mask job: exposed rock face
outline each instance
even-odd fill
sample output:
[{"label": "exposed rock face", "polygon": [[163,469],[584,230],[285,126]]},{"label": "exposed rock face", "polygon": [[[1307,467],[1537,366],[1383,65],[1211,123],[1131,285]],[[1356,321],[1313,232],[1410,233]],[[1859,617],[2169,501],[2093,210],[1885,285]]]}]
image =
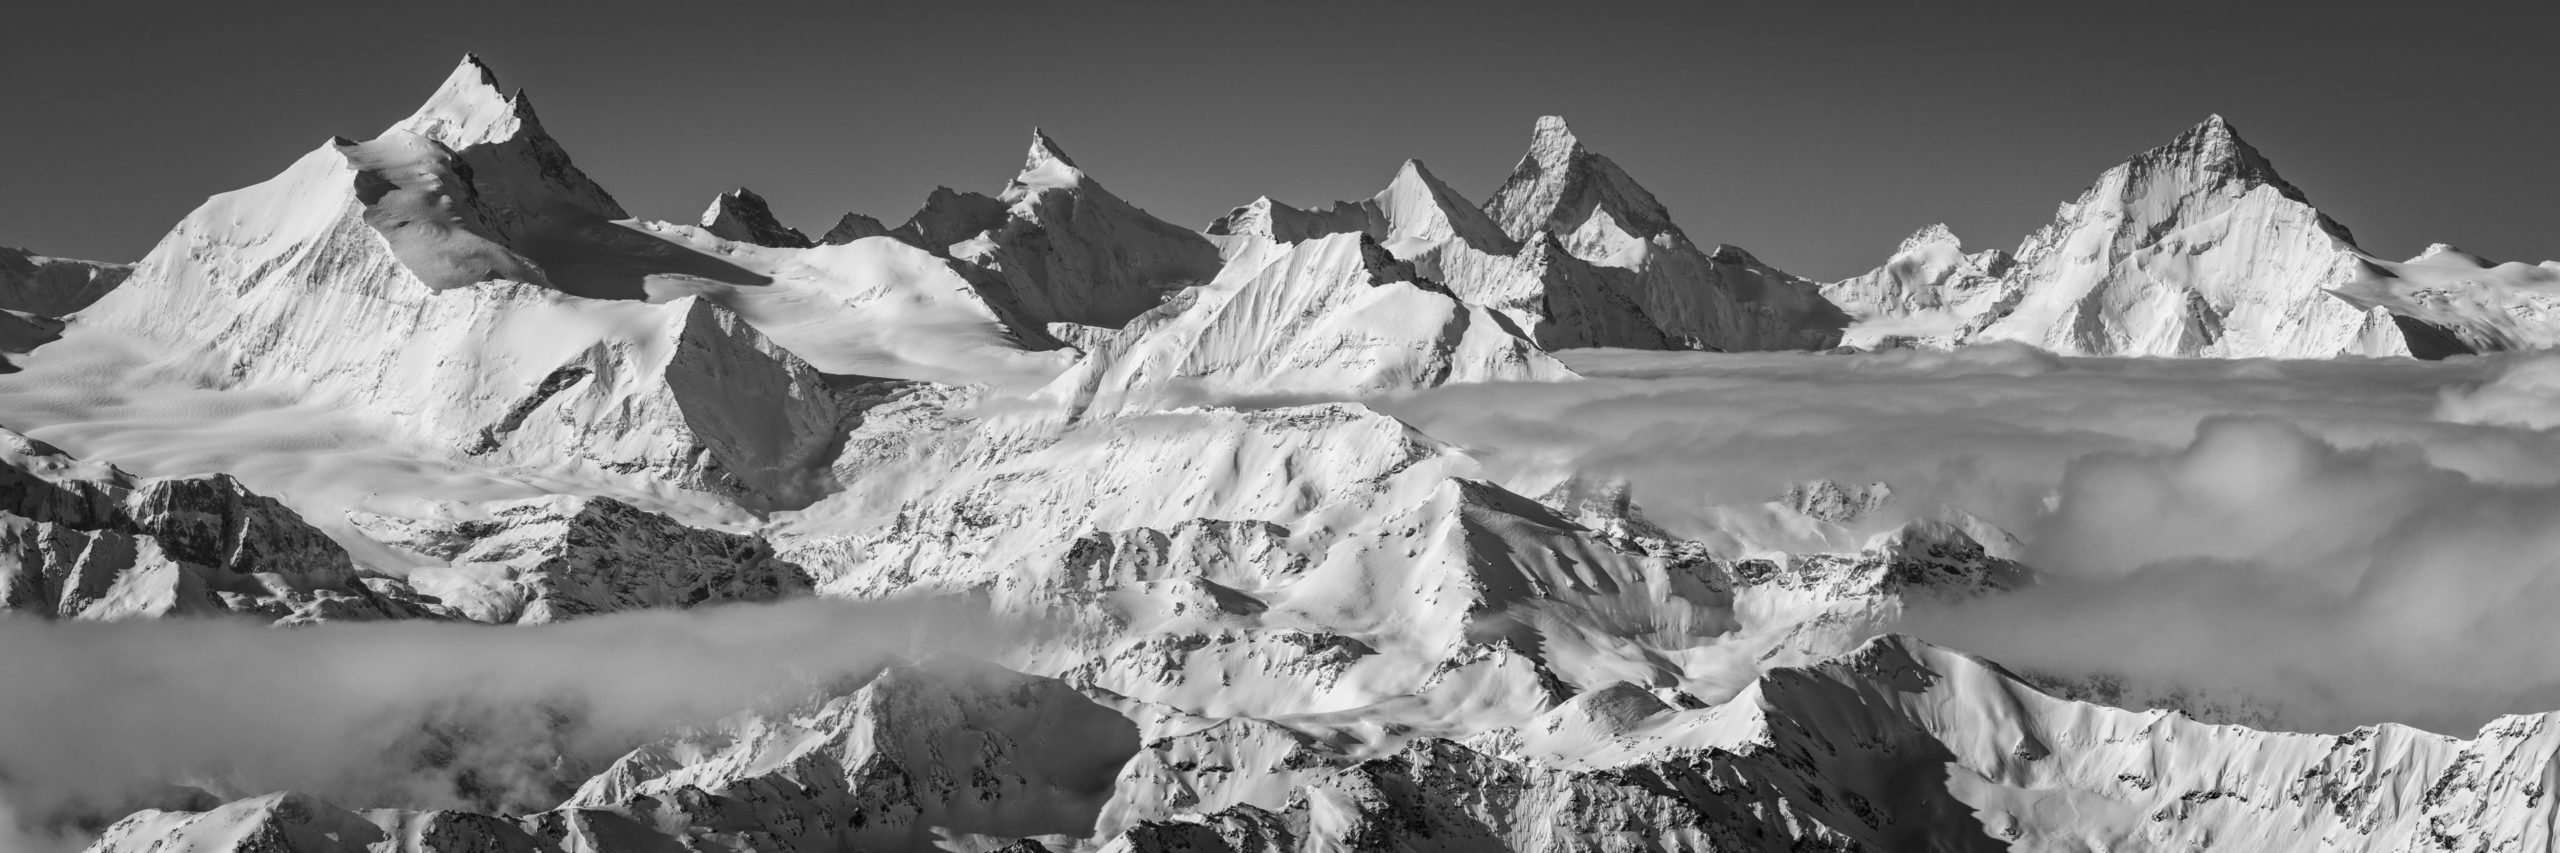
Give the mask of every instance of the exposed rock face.
[{"label": "exposed rock face", "polygon": [[775,557],[770,546],[758,537],[690,527],[610,498],[557,496],[468,508],[461,517],[422,520],[363,515],[354,519],[358,527],[377,540],[449,563],[446,570],[414,570],[409,577],[465,616],[478,621],[535,624],[632,609],[689,607],[704,604],[770,600],[808,590],[808,578],[798,567]]},{"label": "exposed rock face", "polygon": [[66,316],[88,307],[123,282],[132,272],[131,265],[46,257],[20,249],[0,247],[0,310],[55,317]]},{"label": "exposed rock face", "polygon": [[23,356],[43,345],[58,340],[65,327],[64,321],[52,317],[13,310],[0,310],[0,374],[15,372],[21,368],[4,356]]},{"label": "exposed rock face", "polygon": [[0,428],[0,609],[48,618],[99,620],[182,615],[244,614],[281,623],[398,618],[450,618],[451,612],[397,579],[361,574],[344,549],[282,504],[247,490],[227,475],[138,479],[105,464],[78,462],[50,446]]},{"label": "exposed rock face", "polygon": [[1508,318],[1543,349],[1602,346],[1635,348],[1747,350],[1824,348],[1837,343],[1848,317],[1823,298],[1815,284],[1765,266],[1733,246],[1701,251],[1671,221],[1659,202],[1610,160],[1584,147],[1558,117],[1541,118],[1530,150],[1495,197],[1478,209],[1416,161],[1406,162],[1386,189],[1370,199],[1307,212],[1266,198],[1240,208],[1208,227],[1232,262],[1258,244],[1303,242],[1334,233],[1363,233],[1465,301],[1486,307]]},{"label": "exposed rock face", "polygon": [[829,245],[840,245],[869,237],[890,235],[890,230],[880,220],[864,214],[848,212],[842,216],[838,223],[823,235],[819,242]]},{"label": "exposed rock face", "polygon": [[2387,310],[2361,306],[2332,292],[2355,279],[2365,264],[2347,229],[2318,211],[2221,117],[2214,116],[2171,141],[2104,172],[2079,198],[2060,206],[2053,222],[2026,239],[2012,256],[1960,254],[1952,239],[1925,229],[1876,272],[1825,288],[1861,316],[1858,343],[1952,344],[2011,339],[2070,355],[2313,358],[2410,354],[2410,344]]},{"label": "exposed rock face", "polygon": [[[1592,267],[1586,272],[1568,267],[1548,276],[1545,320],[1563,328],[1537,335],[1546,346],[1645,346],[1651,343],[1636,322],[1604,319],[1620,313],[1633,314],[1672,346],[1729,350],[1818,349],[1834,345],[1847,317],[1820,295],[1816,284],[1766,266],[1736,247],[1720,245],[1703,252],[1674,224],[1660,203],[1609,159],[1586,148],[1558,116],[1538,121],[1529,152],[1482,209],[1504,233],[1554,264],[1559,251]],[[1452,275],[1452,287],[1471,300],[1479,298]]]},{"label": "exposed rock face", "polygon": [[521,96],[500,95],[486,69],[468,59],[420,112],[369,143],[332,141],[268,183],[215,197],[178,226],[136,269],[134,278],[84,314],[84,319],[170,343],[180,352],[209,352],[238,383],[292,389],[308,398],[348,403],[403,432],[487,462],[542,468],[568,466],[593,476],[718,494],[758,508],[808,502],[839,415],[816,372],[728,310],[696,296],[659,304],[584,298],[576,293],[637,297],[640,276],[613,253],[673,257],[665,245],[606,221],[622,211],[559,153]]},{"label": "exposed rock face", "polygon": [[1049,137],[1036,131],[1022,170],[998,198],[938,189],[915,216],[892,235],[949,257],[972,272],[982,291],[1016,326],[1033,331],[1053,322],[1116,328],[1159,305],[1168,294],[1216,276],[1221,264],[1216,247],[1200,235],[1156,218],[1117,197],[1083,172]]},{"label": "exposed rock face", "polygon": [[771,211],[764,198],[742,186],[735,190],[721,193],[703,213],[698,224],[706,230],[722,239],[776,248],[808,248],[816,244],[800,231],[782,224]]},{"label": "exposed rock face", "polygon": [[653,825],[712,828],[710,840],[722,850],[915,849],[936,837],[979,837],[999,842],[1037,835],[1065,842],[1091,835],[1100,806],[1110,796],[1115,772],[1140,746],[1134,724],[1060,682],[959,662],[892,667],[851,692],[792,710],[743,716],[720,727],[642,747],[587,782],[562,808],[618,812]]}]

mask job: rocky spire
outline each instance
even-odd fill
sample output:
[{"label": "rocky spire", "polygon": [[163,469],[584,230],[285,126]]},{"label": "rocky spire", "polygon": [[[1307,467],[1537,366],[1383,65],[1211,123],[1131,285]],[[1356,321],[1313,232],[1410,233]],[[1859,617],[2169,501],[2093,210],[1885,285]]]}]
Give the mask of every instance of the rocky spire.
[{"label": "rocky spire", "polygon": [[815,244],[801,231],[783,225],[771,211],[765,199],[747,188],[742,187],[733,191],[721,193],[701,216],[700,225],[714,235],[727,240],[777,248],[808,248]]},{"label": "rocky spire", "polygon": [[890,230],[878,219],[864,214],[849,212],[841,217],[838,223],[823,235],[818,242],[828,245],[841,245],[868,237],[888,235]]},{"label": "rocky spire", "polygon": [[1611,160],[1587,149],[1560,116],[1540,117],[1534,129],[1529,150],[1484,209],[1511,239],[1524,241],[1541,229],[1564,235],[1578,229],[1597,210],[1604,210],[1632,235],[1645,238],[1678,231],[1660,202]]},{"label": "rocky spire", "polygon": [[1036,127],[1023,169],[1009,186],[1001,198],[1009,204],[1045,189],[1075,187],[1085,182],[1085,175],[1056,142]]},{"label": "rocky spire", "polygon": [[395,126],[425,136],[455,149],[507,139],[530,127],[539,129],[529,101],[521,92],[511,95],[501,90],[495,73],[475,54],[466,54],[438,89],[415,113]]}]

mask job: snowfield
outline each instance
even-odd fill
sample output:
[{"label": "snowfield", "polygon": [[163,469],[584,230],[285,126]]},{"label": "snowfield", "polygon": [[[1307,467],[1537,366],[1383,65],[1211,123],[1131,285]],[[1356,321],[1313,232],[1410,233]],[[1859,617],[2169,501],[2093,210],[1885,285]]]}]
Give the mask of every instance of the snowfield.
[{"label": "snowfield", "polygon": [[1923,227],[1866,276],[1818,283],[1685,233],[1655,196],[1556,117],[1537,118],[1519,164],[1480,204],[1410,160],[1371,198],[1301,208],[1262,197],[1195,231],[1122,200],[1036,129],[1020,170],[992,194],[940,189],[898,224],[853,211],[822,232],[781,222],[754,189],[724,191],[687,224],[637,218],[573,164],[525,99],[468,56],[412,116],[364,139],[330,138],[264,182],[210,198],[132,265],[0,252],[0,791],[0,850],[112,853],[815,853],[819,851],[2552,850],[2560,773],[2560,433],[2560,264],[2495,263],[2442,245],[2404,263],[2371,256],[2218,115],[2109,170],[2015,249],[1970,250],[1943,226]]}]

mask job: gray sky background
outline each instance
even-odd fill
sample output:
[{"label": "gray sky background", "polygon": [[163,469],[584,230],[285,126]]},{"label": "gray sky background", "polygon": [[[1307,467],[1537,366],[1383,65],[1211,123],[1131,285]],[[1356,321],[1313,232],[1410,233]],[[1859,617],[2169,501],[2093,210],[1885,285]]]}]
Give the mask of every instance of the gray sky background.
[{"label": "gray sky background", "polygon": [[578,162],[641,217],[689,221],[719,189],[746,184],[770,197],[786,220],[815,234],[849,208],[899,222],[936,184],[993,192],[1015,171],[1031,126],[1044,126],[1096,177],[1158,216],[1192,227],[1264,193],[1301,206],[1373,194],[1404,157],[1419,157],[1470,197],[1486,197],[1519,156],[1535,116],[1555,112],[1656,192],[1696,240],[1739,244],[1778,266],[1824,280],[1864,272],[1916,227],[1944,220],[1974,248],[2011,247],[2106,167],[2220,111],[2371,251],[2397,258],[2441,240],[2502,260],[2560,258],[2550,201],[2560,193],[2560,78],[2548,37],[2560,28],[2560,4],[2188,3],[1290,3],[721,3],[167,4],[105,1],[12,9],[0,69],[11,121],[0,137],[0,243],[71,257],[134,260],[204,196],[265,179],[331,135],[367,136],[410,112],[466,50],[482,53],[510,87],[523,87]]}]

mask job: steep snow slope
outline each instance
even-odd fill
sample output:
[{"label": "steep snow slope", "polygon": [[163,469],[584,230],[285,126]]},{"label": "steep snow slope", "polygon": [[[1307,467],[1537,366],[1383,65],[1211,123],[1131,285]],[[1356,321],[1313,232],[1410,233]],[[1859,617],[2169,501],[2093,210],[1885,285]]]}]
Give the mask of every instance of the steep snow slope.
[{"label": "steep snow slope", "polygon": [[1924,343],[2012,340],[2077,355],[2314,358],[2410,354],[2410,346],[2386,311],[2359,306],[2331,292],[2352,280],[2364,263],[2346,229],[2317,210],[2218,114],[2162,145],[2108,170],[2076,200],[2061,205],[2053,222],[2025,239],[2003,272],[1990,269],[2000,259],[1956,256],[1951,238],[1909,241],[1886,266],[1867,276],[1831,285],[1825,290],[1859,306],[1864,341],[1911,331]]},{"label": "steep snow slope", "polygon": [[1447,383],[1566,379],[1572,372],[1523,337],[1508,321],[1482,308],[1462,302],[1361,234],[1334,234],[1293,244],[1264,243],[1241,253],[1209,284],[1185,289],[1115,333],[1062,331],[1060,337],[1080,340],[1088,353],[1043,393],[1064,402],[1078,415],[1106,415],[1237,396],[1308,395],[1347,397],[1434,387]]},{"label": "steep snow slope", "polygon": [[2531,265],[2517,262],[2497,263],[2443,244],[2436,244],[2420,255],[2400,264],[2367,257],[2352,279],[2337,288],[2338,295],[2356,305],[2390,311],[2416,356],[2436,358],[2467,352],[2481,353],[2549,348],[2560,344],[2560,261]]},{"label": "steep snow slope", "polygon": [[2077,200],[2061,207],[2053,223],[2022,242],[2007,283],[2015,305],[1982,329],[1982,339],[2023,341],[2068,354],[2245,357],[2311,357],[2407,354],[2396,328],[2379,312],[2359,309],[2329,293],[2356,270],[2357,257],[2348,232],[2315,209],[2218,115],[2165,144],[2108,171]]},{"label": "steep snow slope", "polygon": [[24,312],[53,317],[65,316],[83,309],[95,302],[124,281],[132,271],[131,265],[46,257],[23,250],[0,246],[0,310]]},{"label": "steep snow slope", "polygon": [[[807,470],[830,443],[838,414],[814,370],[725,309],[695,297],[659,304],[589,299],[563,291],[533,256],[557,252],[588,229],[622,230],[600,218],[620,211],[557,152],[522,98],[499,95],[486,71],[468,59],[419,113],[369,143],[330,142],[269,182],[214,198],[184,221],[138,266],[133,279],[83,314],[85,320],[213,355],[237,382],[293,387],[309,398],[354,406],[460,454],[533,469],[567,468],[604,478],[637,475],[762,506],[806,503],[819,485]],[[569,264],[582,290],[595,292],[609,273]]]}]

